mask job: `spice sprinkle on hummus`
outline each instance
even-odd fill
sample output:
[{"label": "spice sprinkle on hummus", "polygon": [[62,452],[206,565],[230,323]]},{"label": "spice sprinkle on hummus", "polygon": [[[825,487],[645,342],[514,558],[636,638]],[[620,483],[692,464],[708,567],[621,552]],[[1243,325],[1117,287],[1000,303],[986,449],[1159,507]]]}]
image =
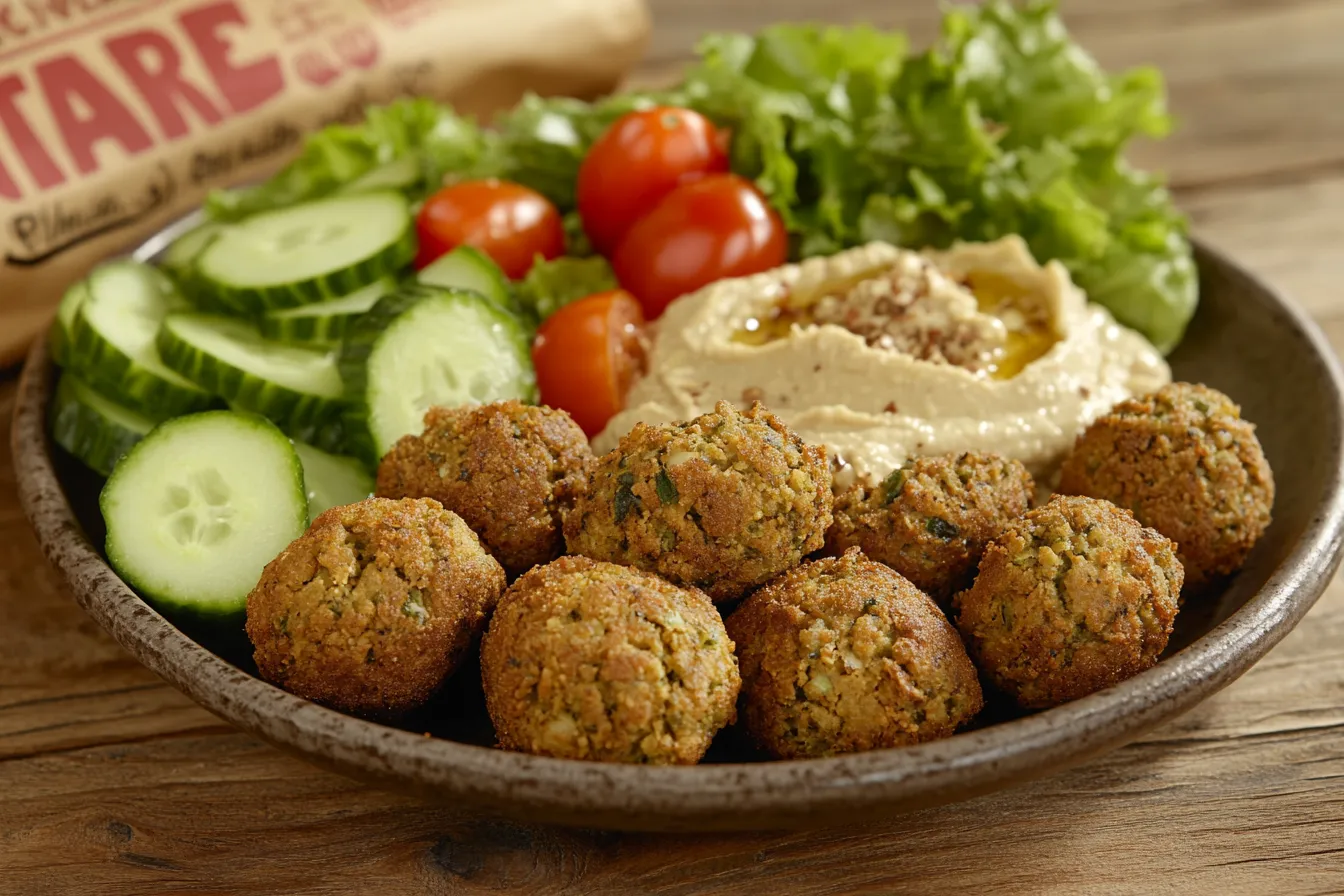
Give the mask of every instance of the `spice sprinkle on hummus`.
[{"label": "spice sprinkle on hummus", "polygon": [[711,410],[717,400],[765,403],[808,442],[827,445],[837,470],[837,488],[861,479],[877,481],[912,456],[970,451],[998,453],[1021,461],[1048,483],[1079,432],[1118,401],[1159,388],[1172,378],[1159,352],[1140,335],[1117,324],[1107,310],[1089,303],[1060,263],[1037,264],[1022,239],[1012,236],[987,244],[959,244],[946,251],[922,254],[879,242],[743,278],[720,281],[673,303],[658,322],[645,375],[632,386],[624,409],[593,442],[598,453],[608,450],[638,422],[661,423],[690,418]]}]

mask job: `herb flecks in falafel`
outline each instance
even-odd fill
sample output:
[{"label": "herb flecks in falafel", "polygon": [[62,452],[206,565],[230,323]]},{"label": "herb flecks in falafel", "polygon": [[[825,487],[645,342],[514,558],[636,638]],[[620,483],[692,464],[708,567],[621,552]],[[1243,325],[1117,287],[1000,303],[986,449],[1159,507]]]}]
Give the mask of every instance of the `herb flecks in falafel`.
[{"label": "herb flecks in falafel", "polygon": [[1106,499],[1133,512],[1140,523],[1158,530],[1177,543],[1189,591],[1198,591],[1238,569],[1270,523],[1275,491],[1274,480],[1253,425],[1241,418],[1239,407],[1223,394],[1200,384],[1174,383],[1152,394],[1120,403],[1082,433],[1062,470],[1059,492]]},{"label": "herb flecks in falafel", "polygon": [[502,599],[482,643],[482,681],[500,745],[508,749],[568,758],[635,763],[693,764],[703,756],[716,732],[733,721],[740,680],[733,649],[717,610],[702,592],[678,587],[648,573],[580,557],[567,557],[535,569],[516,581]]},{"label": "herb flecks in falafel", "polygon": [[714,411],[686,423],[662,426],[637,425],[614,450],[597,461],[564,526],[570,552],[655,572],[675,583],[703,588],[714,600],[731,600],[796,565],[809,553],[821,547],[831,519],[831,474],[824,447],[806,445],[777,418],[759,405],[742,413],[726,402],[719,402]]},{"label": "herb flecks in falafel", "polygon": [[742,715],[750,735],[760,747],[778,758],[815,757],[917,743],[948,736],[976,715],[984,704],[976,672],[954,628],[930,598],[890,568],[866,558],[853,547],[841,557],[818,560],[800,566],[748,597],[725,623],[738,648],[743,680]]},{"label": "herb flecks in falafel", "polygon": [[1166,646],[1177,616],[1183,572],[1171,540],[1154,530],[1140,525],[1129,512],[1097,499],[1056,495],[1048,504],[1027,513],[987,546],[973,587],[956,596],[957,624],[973,659],[989,681],[1025,708],[1045,708],[1074,700],[1115,684],[1155,665]]},{"label": "herb flecks in falafel", "polygon": [[874,488],[858,483],[835,500],[834,523],[827,534],[827,551],[838,556],[851,547],[860,547],[868,557],[892,567],[945,607],[955,592],[969,585],[986,543],[1034,504],[1034,482],[1022,463],[995,455],[966,454],[915,458],[893,472]]},{"label": "herb flecks in falafel", "polygon": [[246,631],[255,648],[255,660],[263,678],[307,699],[352,713],[392,718],[424,703],[457,667],[505,587],[505,573],[459,516],[431,500],[370,498],[355,504],[332,508],[318,517],[307,531],[267,566],[247,602]]},{"label": "herb flecks in falafel", "polygon": [[384,497],[430,497],[462,516],[512,577],[562,554],[561,518],[593,457],[583,432],[564,411],[504,401],[473,408],[432,407],[424,417],[424,434],[404,436],[383,459],[378,470],[377,495]]}]

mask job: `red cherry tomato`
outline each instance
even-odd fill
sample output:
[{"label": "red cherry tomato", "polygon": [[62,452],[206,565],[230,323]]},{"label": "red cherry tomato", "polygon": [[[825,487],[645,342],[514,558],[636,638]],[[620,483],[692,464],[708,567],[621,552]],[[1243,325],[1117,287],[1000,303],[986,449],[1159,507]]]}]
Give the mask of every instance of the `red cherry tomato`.
[{"label": "red cherry tomato", "polygon": [[510,182],[490,179],[466,181],[443,188],[426,200],[417,218],[419,245],[415,266],[419,270],[458,245],[470,245],[490,256],[510,279],[523,278],[538,255],[550,260],[565,252],[563,223],[558,210],[542,195],[526,187]]},{"label": "red cherry tomato", "polygon": [[657,107],[625,114],[608,128],[589,150],[580,168],[577,184],[577,206],[590,241],[600,253],[607,254],[616,247],[627,229],[677,186],[708,174],[729,171],[725,132],[719,132],[711,121],[693,110],[671,107]]},{"label": "red cherry tomato", "polygon": [[563,307],[544,321],[535,338],[532,355],[542,404],[567,411],[590,438],[601,432],[612,416],[622,409],[626,392],[643,365],[644,353],[642,334],[644,323],[639,304],[625,290],[613,290],[586,297]]},{"label": "red cherry tomato", "polygon": [[732,174],[712,175],[675,189],[629,231],[611,259],[619,283],[639,299],[647,319],[656,319],[674,299],[720,279],[758,273],[784,264],[787,256],[787,234],[781,218],[749,180]]}]

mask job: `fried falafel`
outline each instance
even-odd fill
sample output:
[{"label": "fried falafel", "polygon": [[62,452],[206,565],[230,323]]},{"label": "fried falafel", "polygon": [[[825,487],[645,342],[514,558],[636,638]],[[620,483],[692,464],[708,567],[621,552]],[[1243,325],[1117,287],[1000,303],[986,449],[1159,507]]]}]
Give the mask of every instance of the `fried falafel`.
[{"label": "fried falafel", "polygon": [[858,545],[867,557],[892,567],[945,608],[954,593],[970,585],[986,542],[1033,505],[1035,485],[1022,463],[995,455],[966,454],[913,458],[873,488],[859,483],[836,499],[833,524],[827,534],[827,551],[837,556]]},{"label": "fried falafel", "polygon": [[734,720],[740,680],[731,642],[712,602],[700,591],[678,587],[641,571],[580,557],[566,557],[526,573],[503,596],[481,645],[482,681],[500,745],[507,749],[567,758],[633,763],[694,764],[704,755],[717,731]]},{"label": "fried falafel", "polygon": [[1057,495],[1043,506],[1028,512],[987,545],[973,586],[955,597],[957,624],[972,657],[986,678],[1025,708],[1045,708],[1074,700],[1115,684],[1153,666],[1166,647],[1177,613],[1183,574],[1173,543],[1155,530],[1141,526],[1129,512],[1100,499]]},{"label": "fried falafel", "polygon": [[320,515],[306,532],[268,565],[247,601],[246,631],[255,648],[255,660],[263,678],[298,695],[347,712],[377,717],[395,717],[424,703],[457,667],[506,585],[504,572],[461,518],[432,500],[370,498],[355,504],[335,507]]},{"label": "fried falafel", "polygon": [[1061,472],[1060,492],[1102,498],[1131,511],[1141,524],[1154,528],[1176,542],[1190,592],[1196,592],[1240,568],[1249,552],[1270,524],[1275,488],[1272,473],[1252,424],[1241,418],[1240,408],[1222,393],[1203,385],[1176,382],[1152,394],[1119,403],[1082,433]]},{"label": "fried falafel", "polygon": [[433,407],[424,415],[424,434],[403,436],[379,465],[376,493],[383,498],[430,497],[462,517],[512,577],[563,553],[562,515],[575,489],[579,487],[592,454],[583,432],[564,411],[503,401],[482,406],[457,408]]},{"label": "fried falafel", "polygon": [[659,426],[639,424],[593,466],[587,485],[566,518],[565,535],[570,552],[658,573],[673,583],[701,588],[716,601],[731,600],[800,563],[804,556],[822,547],[832,517],[831,472],[824,447],[806,445],[780,420],[757,403],[746,413],[721,400],[713,412],[684,423]]},{"label": "fried falafel", "polygon": [[746,728],[757,745],[778,758],[808,758],[911,744],[948,736],[978,713],[984,703],[976,672],[956,631],[929,597],[889,567],[866,558],[857,547],[842,556],[811,561],[787,573],[748,597],[725,623],[737,646],[743,683],[741,709]]}]

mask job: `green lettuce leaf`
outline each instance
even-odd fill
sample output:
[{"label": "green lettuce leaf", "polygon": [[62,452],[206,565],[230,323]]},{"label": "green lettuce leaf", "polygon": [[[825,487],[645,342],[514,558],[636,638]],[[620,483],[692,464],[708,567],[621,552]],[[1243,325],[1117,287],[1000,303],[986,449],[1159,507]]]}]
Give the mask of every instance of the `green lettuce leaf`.
[{"label": "green lettuce leaf", "polygon": [[914,248],[1022,234],[1039,260],[1061,260],[1090,297],[1167,352],[1179,342],[1197,302],[1197,281],[1185,224],[1159,178],[1129,169],[1121,155],[1132,138],[1163,136],[1170,128],[1161,76],[1150,68],[1110,75],[1071,40],[1052,0],[989,0],[980,6],[950,9],[939,42],[921,55],[906,57],[903,39],[868,29],[780,25],[752,37],[712,34],[701,43],[701,60],[681,87],[688,103],[734,131],[733,169],[755,179],[789,227],[795,256],[820,255],[876,238]]},{"label": "green lettuce leaf", "polygon": [[452,109],[425,99],[402,99],[384,106],[368,107],[365,121],[355,125],[331,125],[309,136],[299,157],[266,182],[252,187],[215,191],[207,198],[206,211],[213,220],[234,221],[255,213],[325,196],[386,165],[408,158],[413,161],[412,170],[417,172],[405,187],[417,199],[438,186],[446,172],[468,170],[478,165],[490,142],[474,122],[455,113]]},{"label": "green lettuce leaf", "polygon": [[579,258],[565,256],[548,261],[539,260],[516,286],[516,294],[519,304],[535,323],[542,321],[569,303],[593,294],[617,288],[617,281],[608,262],[599,256]]}]

